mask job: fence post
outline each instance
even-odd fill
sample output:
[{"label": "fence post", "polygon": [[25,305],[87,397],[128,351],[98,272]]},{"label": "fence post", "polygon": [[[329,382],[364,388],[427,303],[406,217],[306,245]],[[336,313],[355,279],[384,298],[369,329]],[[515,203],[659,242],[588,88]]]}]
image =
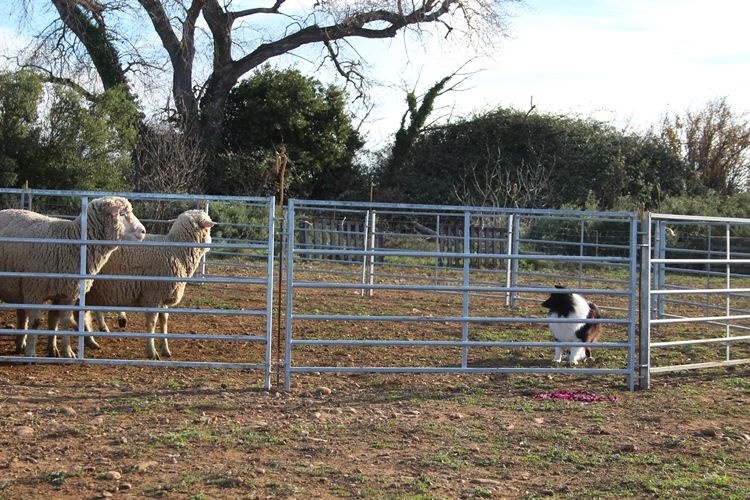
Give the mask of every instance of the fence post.
[{"label": "fence post", "polygon": [[[274,274],[273,271],[274,264],[275,246],[276,206],[274,197],[270,197],[268,204],[267,249],[267,266],[266,271],[267,275],[266,290],[266,343],[264,377],[264,390],[270,390],[271,384],[273,348],[272,344],[274,295],[273,297]],[[282,215],[281,250],[283,250],[284,226],[284,210],[282,205],[281,209]],[[279,263],[281,267],[279,271],[279,285],[281,285],[283,262],[283,255],[279,255]],[[292,226],[286,225],[286,231],[294,232]],[[206,202],[206,212],[208,209],[208,202]],[[280,346],[277,347],[277,353],[279,353]],[[279,296],[279,305],[281,304]]]},{"label": "fence post", "polygon": [[[201,260],[200,271],[200,276],[201,278],[205,278],[206,273],[207,261],[207,253],[209,252],[205,252]],[[207,214],[209,213],[209,203],[207,199],[204,203],[203,211]]]},{"label": "fence post", "polygon": [[292,323],[294,269],[294,249],[295,241],[294,237],[295,217],[295,206],[294,199],[289,199],[287,206],[287,250],[286,257],[287,261],[286,272],[287,279],[286,292],[285,329],[284,387],[288,392],[291,388],[292,348],[292,338],[293,334]]},{"label": "fence post", "polygon": [[[585,219],[582,218],[580,222],[579,245],[579,257],[583,257],[585,254],[584,248],[585,238]],[[579,261],[578,270],[578,284],[579,288],[583,288],[583,263]]]},{"label": "fence post", "polygon": [[628,382],[629,390],[635,390],[635,386],[638,375],[636,367],[638,330],[637,320],[638,316],[638,288],[639,284],[638,279],[638,269],[639,225],[640,221],[638,216],[631,217],[629,244],[629,296],[628,315],[629,319],[628,334]]},{"label": "fence post", "polygon": [[[468,290],[470,270],[471,240],[470,226],[471,222],[471,215],[468,211],[464,213],[463,236],[463,279],[462,283],[464,288],[463,292],[462,315],[462,342],[468,342],[469,338],[469,324],[467,319],[469,315],[469,303],[470,295]],[[464,346],[462,349],[462,368],[467,368],[468,364],[468,347]]]},{"label": "fence post", "polygon": [[[731,240],[731,227],[730,223],[726,223],[725,243],[726,249],[726,256],[727,262],[725,265],[726,287],[727,291],[725,299],[725,312],[727,317],[726,322],[726,336],[727,338],[731,337],[731,322],[729,318],[731,315],[731,266],[730,262],[731,258],[731,252],[730,248]],[[731,361],[730,350],[731,342],[726,342],[726,361]]]},{"label": "fence post", "polygon": [[[520,253],[520,230],[521,218],[520,214],[515,214],[513,218],[513,223],[511,237],[510,254],[518,256]],[[518,285],[519,277],[520,258],[512,258],[511,285],[513,289]],[[511,290],[511,300],[510,307],[515,308],[516,306],[517,292]]]},{"label": "fence post", "polygon": [[[368,247],[369,237],[370,219],[372,211],[373,210],[367,209],[365,213],[365,218],[363,230],[364,234],[363,241],[363,246],[364,252],[362,262],[361,282],[364,286],[367,282],[367,278],[368,264],[369,260],[367,255]],[[361,296],[364,297],[366,291],[364,287],[361,290]]]},{"label": "fence post", "polygon": [[[662,259],[666,258],[666,221],[660,220],[656,223],[656,230],[654,236],[654,245],[657,258]],[[654,287],[659,290],[664,289],[665,285],[666,267],[665,263],[661,262],[654,265]],[[665,296],[661,294],[654,296],[654,309],[658,318],[663,318],[665,311]]]},{"label": "fence post", "polygon": [[[512,279],[513,267],[512,269],[513,260],[509,257],[513,252],[513,237],[514,215],[515,214],[511,213],[508,216],[506,246],[506,256],[507,256],[505,265],[506,275],[505,283],[507,288],[512,287]],[[510,308],[512,299],[512,292],[509,290],[506,293],[505,306]]]},{"label": "fence post", "polygon": [[651,216],[650,212],[643,212],[641,220],[641,247],[640,266],[641,270],[640,289],[640,364],[639,389],[650,389],[650,322],[651,300],[650,294],[651,280]]},{"label": "fence post", "polygon": [[[367,244],[370,251],[374,251],[375,247],[375,239],[376,217],[376,211],[372,210],[371,212],[369,232],[369,240]],[[375,258],[374,254],[368,255],[369,259],[369,267],[368,269],[369,275],[368,282],[370,286],[374,284],[374,280]],[[373,296],[374,290],[372,286],[369,289],[368,294],[369,298]]]},{"label": "fence post", "polygon": [[[81,212],[81,233],[80,238],[83,242],[80,246],[80,274],[84,276],[88,274],[87,263],[87,246],[85,242],[88,240],[88,208],[89,200],[87,196],[81,196],[82,207]],[[86,282],[85,278],[79,279],[79,304],[81,308],[78,311],[78,351],[77,355],[78,359],[83,359],[85,355],[85,310]],[[60,314],[72,314],[72,311],[61,311]],[[69,337],[64,344],[67,345],[71,342]]]}]

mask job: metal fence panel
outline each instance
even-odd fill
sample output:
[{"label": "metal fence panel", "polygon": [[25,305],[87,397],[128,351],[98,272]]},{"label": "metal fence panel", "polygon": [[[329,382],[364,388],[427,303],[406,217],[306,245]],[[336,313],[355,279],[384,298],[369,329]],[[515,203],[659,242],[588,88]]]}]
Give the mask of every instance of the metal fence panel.
[{"label": "metal fence panel", "polygon": [[[172,219],[184,210],[199,208],[208,212],[217,225],[212,228],[213,242],[203,245],[169,242],[116,242],[119,246],[142,245],[163,247],[165,252],[187,247],[201,246],[210,249],[192,278],[133,275],[91,275],[86,272],[85,259],[86,249],[102,243],[84,239],[52,241],[29,239],[25,244],[48,245],[78,245],[81,263],[76,274],[62,274],[51,268],[49,273],[0,272],[4,276],[38,277],[52,279],[65,277],[79,280],[81,289],[85,291],[85,280],[100,279],[151,281],[178,281],[187,283],[185,295],[180,305],[172,308],[152,307],[92,306],[82,303],[66,307],[78,316],[78,331],[56,331],[57,336],[79,336],[75,358],[28,357],[15,354],[12,346],[3,347],[1,360],[5,362],[96,364],[119,364],[153,366],[232,368],[258,370],[262,372],[264,388],[269,388],[272,368],[271,341],[273,311],[274,215],[274,198],[67,191],[2,189],[0,193],[0,208],[24,208],[65,219],[75,219],[89,200],[106,195],[124,196],[131,201],[135,213],[150,233],[167,233]],[[105,312],[125,311],[131,315],[127,328],[113,328],[107,332],[95,332],[102,344],[101,350],[88,349],[83,338],[83,315],[85,310]],[[142,344],[147,338],[166,338],[173,342],[174,357],[170,361],[144,359]],[[138,317],[147,312],[169,313],[171,328],[168,334],[149,334]],[[13,325],[15,316],[10,312],[20,309],[52,310],[61,308],[52,304],[0,303],[0,314],[5,316],[5,326]],[[15,336],[22,333],[45,335],[54,333],[47,329],[21,330],[16,327],[0,329],[0,334]],[[8,244],[9,238],[0,238],[0,244]],[[225,318],[221,324],[213,318]]]},{"label": "metal fence panel", "polygon": [[[499,209],[395,204],[290,200],[287,211],[286,278],[286,309],[285,386],[290,389],[292,374],[308,372],[463,373],[558,373],[624,376],[632,390],[636,376],[637,320],[637,216],[631,213]],[[550,342],[547,316],[540,304],[559,282],[598,304],[607,319],[587,321],[607,323],[604,340],[590,345],[601,354],[594,363],[581,367],[558,366],[548,360],[553,348],[579,346],[583,344]],[[357,221],[361,238],[309,237],[309,227],[316,227],[315,220],[325,220],[329,227],[342,228],[344,221]]]},{"label": "metal fence panel", "polygon": [[641,279],[642,298],[641,347],[643,357],[640,387],[649,388],[652,374],[750,363],[750,219],[687,216],[647,213],[643,217],[644,243],[644,256]]}]

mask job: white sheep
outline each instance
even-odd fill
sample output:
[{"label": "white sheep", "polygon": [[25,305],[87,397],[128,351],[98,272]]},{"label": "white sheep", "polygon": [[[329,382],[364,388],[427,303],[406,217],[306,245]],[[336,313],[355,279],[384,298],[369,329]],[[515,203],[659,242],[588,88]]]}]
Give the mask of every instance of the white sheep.
[{"label": "white sheep", "polygon": [[[25,243],[2,241],[0,245],[0,272],[23,272],[75,274],[80,273],[80,246],[76,244],[52,243]],[[87,240],[142,240],[146,232],[144,227],[132,211],[132,206],[126,198],[111,196],[92,200],[87,206]],[[0,282],[0,300],[11,303],[42,304],[48,301],[56,305],[73,305],[79,299],[80,283],[78,279],[23,276],[3,278]],[[28,238],[81,240],[81,216],[71,220],[50,217],[26,210],[7,209],[0,211],[0,238]],[[98,273],[117,246],[113,244],[101,245],[87,245],[85,273],[92,275]],[[23,313],[18,313],[17,318],[20,327],[39,330],[43,311],[38,309],[28,309]],[[16,345],[29,357],[36,356],[37,335],[31,334],[24,341],[23,335]],[[69,312],[50,315],[50,329],[55,331],[59,319],[68,320],[73,315]],[[65,337],[65,349],[62,354],[66,357],[74,357],[69,341],[69,337]],[[85,280],[85,289],[90,289],[92,280]],[[53,337],[50,349],[56,351]]]},{"label": "white sheep", "polygon": [[[192,277],[208,248],[190,247],[129,246],[120,248],[115,252],[101,271],[101,275],[116,275]],[[186,282],[168,281],[110,280],[98,278],[86,296],[86,305],[98,306],[170,307],[179,304],[183,297]],[[164,240],[170,242],[201,243],[211,243],[210,230],[215,224],[206,213],[200,210],[188,210],[178,216]],[[153,334],[158,313],[146,313],[146,332]],[[151,359],[161,359],[154,346],[154,338],[147,340],[147,356]],[[171,356],[166,337],[161,337],[160,342],[160,354],[167,357]],[[168,314],[162,312],[163,318],[159,320],[161,333],[166,335]],[[87,315],[87,329],[91,330],[90,319]]]},{"label": "white sheep", "polygon": [[[94,317],[98,331],[110,333],[110,330],[106,322],[105,313],[101,311],[91,312]],[[158,234],[148,233],[143,241],[166,241],[167,234]],[[168,313],[159,313],[158,318],[158,322],[160,326],[160,330],[163,334],[167,332],[167,326],[165,316]],[[98,349],[101,347],[92,336],[85,336],[85,344],[87,348]],[[119,312],[117,319],[119,327],[124,328],[127,326],[127,316],[125,312]],[[90,329],[91,323],[89,322],[85,327]]]}]

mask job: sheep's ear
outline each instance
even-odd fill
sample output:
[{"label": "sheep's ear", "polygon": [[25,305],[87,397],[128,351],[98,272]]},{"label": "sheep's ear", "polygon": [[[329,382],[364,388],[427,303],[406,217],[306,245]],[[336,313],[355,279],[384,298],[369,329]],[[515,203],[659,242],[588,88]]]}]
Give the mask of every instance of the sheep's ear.
[{"label": "sheep's ear", "polygon": [[216,225],[216,222],[210,221],[203,221],[199,223],[199,226],[203,229],[209,229]]},{"label": "sheep's ear", "polygon": [[110,210],[111,215],[115,216],[120,214],[125,207],[124,205],[117,203],[115,203],[109,207],[109,212]]}]

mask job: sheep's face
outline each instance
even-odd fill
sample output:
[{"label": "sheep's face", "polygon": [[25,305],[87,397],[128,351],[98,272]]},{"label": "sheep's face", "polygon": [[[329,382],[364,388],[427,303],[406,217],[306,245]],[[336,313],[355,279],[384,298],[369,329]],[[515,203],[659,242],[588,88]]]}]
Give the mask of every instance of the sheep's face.
[{"label": "sheep's face", "polygon": [[216,225],[211,219],[207,213],[201,210],[188,210],[179,215],[173,225],[172,231],[175,227],[182,228],[183,233],[186,229],[191,235],[188,239],[200,243],[212,243],[210,231],[212,227]]},{"label": "sheep's face", "polygon": [[132,206],[126,198],[118,197],[105,197],[91,201],[92,208],[99,210],[103,213],[105,217],[110,216],[116,231],[117,235],[116,239],[135,241],[140,241],[144,239],[146,234],[146,229],[132,211]]}]

